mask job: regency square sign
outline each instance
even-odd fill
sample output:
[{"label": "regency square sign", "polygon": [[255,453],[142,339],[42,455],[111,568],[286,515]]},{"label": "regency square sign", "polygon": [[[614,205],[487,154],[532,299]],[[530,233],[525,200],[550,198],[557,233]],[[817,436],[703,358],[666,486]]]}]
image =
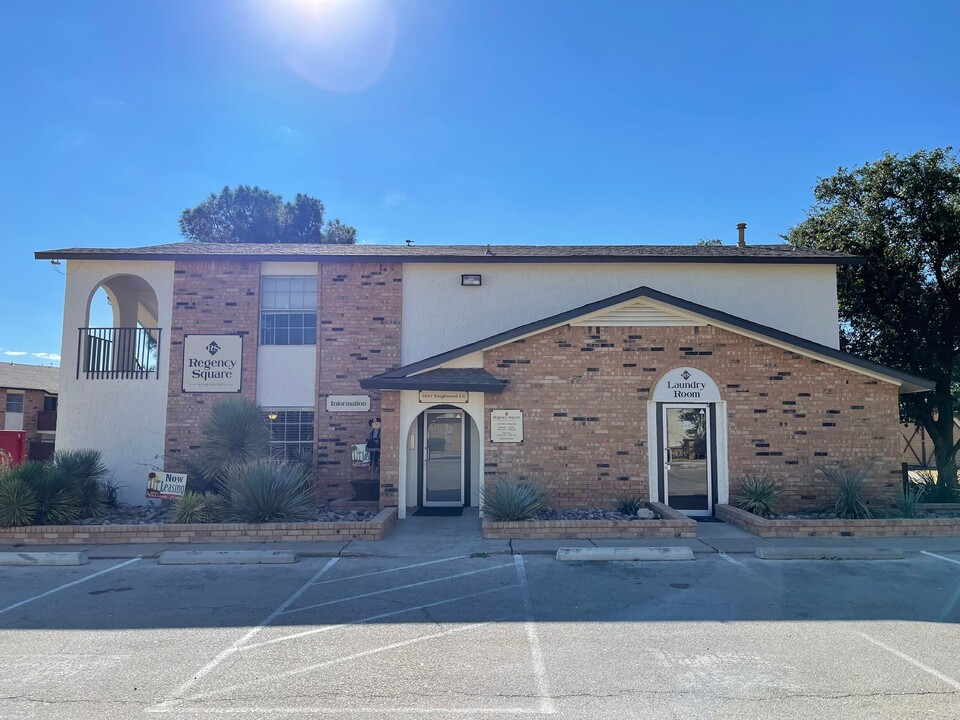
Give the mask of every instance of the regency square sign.
[{"label": "regency square sign", "polygon": [[236,393],[241,391],[242,352],[242,337],[238,335],[188,335],[184,337],[183,352],[182,388],[184,392],[229,393]]}]

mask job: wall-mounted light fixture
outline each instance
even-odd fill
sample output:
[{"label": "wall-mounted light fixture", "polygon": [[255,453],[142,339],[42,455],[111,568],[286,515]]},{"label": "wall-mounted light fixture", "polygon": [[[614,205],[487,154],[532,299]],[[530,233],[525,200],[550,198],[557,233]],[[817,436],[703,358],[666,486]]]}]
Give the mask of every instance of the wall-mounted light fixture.
[{"label": "wall-mounted light fixture", "polygon": [[481,274],[461,274],[461,286],[481,286]]},{"label": "wall-mounted light fixture", "polygon": [[278,412],[274,410],[270,410],[267,414],[268,419],[271,421],[275,421],[278,417]]}]

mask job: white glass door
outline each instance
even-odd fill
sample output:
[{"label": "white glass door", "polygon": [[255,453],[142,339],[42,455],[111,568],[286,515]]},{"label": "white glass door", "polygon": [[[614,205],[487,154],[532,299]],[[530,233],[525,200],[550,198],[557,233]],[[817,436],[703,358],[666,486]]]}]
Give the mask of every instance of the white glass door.
[{"label": "white glass door", "polygon": [[464,423],[463,412],[458,410],[425,410],[423,452],[424,506],[464,506]]},{"label": "white glass door", "polygon": [[664,405],[662,423],[662,443],[665,504],[688,515],[705,516],[712,514],[714,498],[712,493],[711,460],[711,434],[709,405]]}]

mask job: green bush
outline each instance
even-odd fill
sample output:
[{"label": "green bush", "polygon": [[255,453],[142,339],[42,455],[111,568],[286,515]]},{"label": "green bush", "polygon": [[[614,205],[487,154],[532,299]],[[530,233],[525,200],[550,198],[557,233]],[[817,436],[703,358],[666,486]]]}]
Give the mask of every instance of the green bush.
[{"label": "green bush", "polygon": [[772,515],[781,494],[776,482],[765,476],[757,476],[745,475],[741,482],[739,494],[734,497],[734,502],[736,506],[753,514],[765,517]]},{"label": "green bush", "polygon": [[532,518],[536,513],[546,508],[547,502],[547,489],[540,484],[524,478],[516,480],[498,480],[484,491],[481,501],[483,514],[490,519],[496,521],[518,521]]},{"label": "green bush", "polygon": [[929,470],[922,470],[917,473],[919,479],[910,483],[914,488],[922,491],[926,502],[931,503],[951,503],[960,501],[960,488],[957,481],[950,482],[946,477],[942,482],[938,479],[938,474]]},{"label": "green bush", "polygon": [[81,517],[83,510],[83,497],[77,492],[72,479],[52,468],[41,468],[41,472],[28,483],[36,495],[38,502],[38,511],[34,524],[41,525],[60,525],[67,524]]},{"label": "green bush", "polygon": [[110,470],[103,463],[101,454],[97,449],[57,450],[49,462],[49,468],[68,479],[79,499],[80,517],[87,518],[99,517],[105,513],[107,506],[107,491],[104,483]]},{"label": "green bush", "polygon": [[838,518],[851,519],[868,519],[874,516],[862,499],[864,481],[868,476],[870,471],[868,467],[861,465],[851,467],[837,466],[829,466],[822,468],[822,472],[837,493],[837,499],[834,506],[834,512]]},{"label": "green bush", "polygon": [[925,514],[921,511],[920,505],[924,500],[924,488],[908,488],[905,492],[898,497],[894,504],[894,512],[897,517],[908,518],[912,519],[921,517]]},{"label": "green bush", "polygon": [[116,508],[119,504],[119,494],[120,490],[123,486],[123,484],[111,478],[100,481],[104,492],[104,503],[109,508]]},{"label": "green bush", "polygon": [[215,519],[211,500],[213,496],[209,496],[194,492],[185,492],[183,496],[174,502],[172,517],[173,522],[187,524],[210,522]]},{"label": "green bush", "polygon": [[614,502],[617,511],[625,515],[636,515],[638,511],[646,507],[646,501],[638,497],[615,497]]},{"label": "green bush", "polygon": [[269,451],[269,432],[262,409],[258,404],[248,399],[234,398],[215,404],[203,430],[204,440],[201,445],[198,464],[205,477],[222,479],[236,466],[266,457]]},{"label": "green bush", "polygon": [[36,495],[26,482],[21,478],[8,474],[0,477],[0,527],[28,526],[34,523],[39,506]]},{"label": "green bush", "polygon": [[300,522],[310,520],[316,506],[309,488],[310,475],[302,465],[284,463],[270,459],[259,459],[240,466],[235,464],[227,469],[221,482],[225,520],[248,523],[281,522]]}]

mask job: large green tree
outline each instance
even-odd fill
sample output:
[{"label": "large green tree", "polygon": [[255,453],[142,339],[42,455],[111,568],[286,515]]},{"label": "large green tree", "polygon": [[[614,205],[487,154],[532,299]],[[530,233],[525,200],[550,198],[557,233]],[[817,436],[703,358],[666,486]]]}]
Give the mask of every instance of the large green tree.
[{"label": "large green tree", "polygon": [[179,220],[180,233],[190,242],[253,243],[304,243],[355,244],[356,230],[336,219],[324,225],[325,208],[320,200],[299,192],[292,202],[287,202],[280,196],[255,186],[240,185],[235,188],[226,187],[218,194],[213,194],[194,208],[183,210]]},{"label": "large green tree", "polygon": [[920,423],[933,440],[939,477],[948,482],[957,475],[956,457],[960,444],[954,442],[953,419],[960,401],[960,165],[951,147],[900,156],[887,153],[880,159],[852,169],[840,168],[834,176],[820,179],[814,190],[815,201],[805,221],[790,229],[784,238],[792,244],[855,254],[867,259],[864,265],[839,267],[838,285],[843,349],[935,381],[936,391],[903,396],[901,406],[903,418]]}]

